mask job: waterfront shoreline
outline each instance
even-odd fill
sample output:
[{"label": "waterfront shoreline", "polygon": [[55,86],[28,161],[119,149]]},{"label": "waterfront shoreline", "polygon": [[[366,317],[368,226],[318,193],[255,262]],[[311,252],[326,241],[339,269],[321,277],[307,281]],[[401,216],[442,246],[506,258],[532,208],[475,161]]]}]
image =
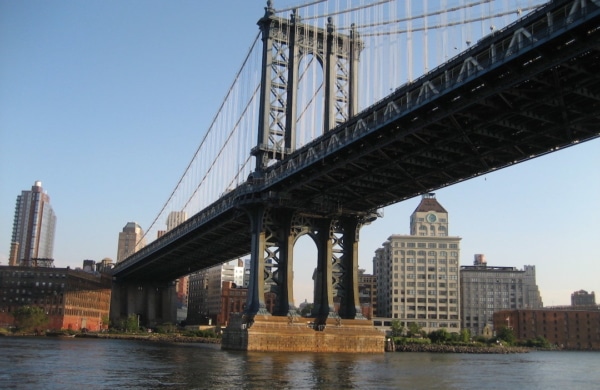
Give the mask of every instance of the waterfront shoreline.
[{"label": "waterfront shoreline", "polygon": [[481,354],[503,354],[526,353],[531,352],[532,348],[507,346],[458,346],[438,344],[406,344],[402,345],[394,345],[394,352],[419,352],[442,353],[458,353]]},{"label": "waterfront shoreline", "polygon": [[[140,334],[112,333],[78,333],[70,335],[68,334],[9,334],[3,333],[0,336],[15,337],[50,337],[73,338],[108,339],[133,340],[170,343],[190,343],[221,344],[221,338],[192,337],[179,334],[162,334],[158,333]],[[390,345],[386,346],[386,352],[414,352],[437,353],[478,354],[505,354],[528,353],[532,351],[545,350],[534,348],[510,346],[458,346],[439,344],[400,344],[392,346]],[[554,351],[560,351],[568,349],[551,349]]]},{"label": "waterfront shoreline", "polygon": [[139,340],[158,342],[194,343],[216,344],[220,344],[221,340],[217,338],[195,337],[185,336],[178,334],[160,334],[156,333],[144,334],[122,334],[100,333],[89,333],[85,334],[77,334],[76,337],[87,338],[110,339]]}]

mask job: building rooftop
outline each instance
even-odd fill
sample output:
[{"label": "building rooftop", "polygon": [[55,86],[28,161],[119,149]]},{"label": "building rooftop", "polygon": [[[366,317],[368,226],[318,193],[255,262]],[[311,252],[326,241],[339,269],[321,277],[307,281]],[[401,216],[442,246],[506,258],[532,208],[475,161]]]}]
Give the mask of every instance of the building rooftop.
[{"label": "building rooftop", "polygon": [[423,196],[421,201],[417,207],[414,212],[422,212],[433,211],[443,213],[448,213],[444,208],[437,200],[434,193],[428,193]]}]

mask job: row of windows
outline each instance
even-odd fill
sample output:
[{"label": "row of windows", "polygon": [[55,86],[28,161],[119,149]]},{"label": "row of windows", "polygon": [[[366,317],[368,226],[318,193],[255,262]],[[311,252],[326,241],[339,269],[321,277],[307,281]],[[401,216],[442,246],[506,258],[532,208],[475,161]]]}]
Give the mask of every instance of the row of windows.
[{"label": "row of windows", "polygon": [[[437,267],[433,266],[414,266],[410,265],[408,266],[402,267],[406,271],[412,271],[425,272],[426,270],[429,272],[435,272]],[[448,268],[445,266],[441,266],[437,268],[438,273],[439,272],[447,272]],[[450,272],[457,272],[457,268],[455,267],[451,267],[449,268]],[[400,269],[399,268],[396,264],[393,268],[396,272]]]},{"label": "row of windows", "polygon": [[[451,299],[443,298],[438,298],[440,299],[432,298],[418,298],[410,297],[408,298],[400,298],[400,302],[415,303],[415,302],[420,303],[426,303],[424,302],[431,303],[441,303],[445,304],[448,303],[453,304],[457,304],[458,300],[455,298],[449,298]],[[394,302],[398,302],[398,297],[394,297]]]},{"label": "row of windows", "polygon": [[[457,256],[458,258],[458,252],[451,252],[450,256],[454,258],[449,260],[443,259],[447,257],[447,252],[443,251],[439,253],[441,258],[435,259],[437,258],[431,258],[427,259],[428,264],[446,264],[446,260],[450,264],[458,264]],[[424,264],[426,263],[426,258],[418,258],[406,257],[408,258],[401,257],[403,258],[394,257],[392,262],[397,263],[400,261],[400,263],[416,264],[414,263]]]},{"label": "row of windows", "polygon": [[[445,218],[439,218],[439,222],[442,223],[446,223],[447,221],[447,219]],[[417,222],[423,222],[426,220],[423,218],[416,218]],[[411,216],[411,220],[412,222],[412,218]]]},{"label": "row of windows", "polygon": [[[414,271],[425,272],[426,270],[429,272],[436,272],[436,267],[430,266],[426,268],[425,266],[405,266],[405,270],[408,271]],[[448,270],[451,272],[457,272],[457,267],[450,267],[448,268],[444,266],[441,266],[437,268],[437,272],[447,272]],[[398,271],[398,266],[394,266],[393,270]]]},{"label": "row of windows", "polygon": [[444,328],[448,327],[451,328],[458,328],[458,323],[450,323],[448,324],[444,323],[430,322],[429,323],[429,328],[435,328],[439,327]]},{"label": "row of windows", "polygon": [[[444,251],[422,251],[424,250],[416,251],[411,250],[407,251],[401,250],[396,250],[392,253],[395,255],[408,256],[424,256],[428,255],[431,256],[435,256],[438,254],[442,257],[446,257],[448,252]],[[458,252],[454,251],[450,251],[453,256],[458,254]]]},{"label": "row of windows", "polygon": [[405,248],[403,247],[412,248],[436,248],[444,249],[449,248],[454,249],[458,249],[458,243],[452,243],[448,244],[444,243],[427,243],[421,242],[417,243],[411,242],[394,242],[392,247],[398,247]]},{"label": "row of windows", "polygon": [[[455,275],[445,275],[441,274],[436,276],[435,274],[426,274],[428,275],[422,274],[403,274],[393,273],[394,280],[399,278],[403,280],[405,279],[436,280],[436,279],[441,280],[458,280],[458,275],[454,274]],[[398,286],[398,282],[394,282],[394,286]]]},{"label": "row of windows", "polygon": [[[48,286],[50,289],[53,285],[53,282],[48,282],[48,283],[44,281],[42,282],[38,281],[34,282],[28,281],[13,281],[3,284],[6,286],[10,285],[14,286],[33,287],[44,287]],[[65,283],[60,283],[60,287],[64,289]],[[58,287],[59,283],[54,283],[54,287]],[[12,288],[11,291],[12,293]]]},{"label": "row of windows", "polygon": [[458,295],[456,291],[436,290],[414,290],[410,289],[408,290],[402,290],[400,291],[400,295],[434,295],[432,296],[438,295],[445,296],[447,295],[452,296],[456,296]]},{"label": "row of windows", "polygon": [[57,278],[65,278],[67,274],[61,273],[44,273],[28,271],[2,271],[0,274],[0,278],[5,277],[21,278],[25,277],[26,278],[38,278],[42,277]]},{"label": "row of windows", "polygon": [[[457,288],[457,283],[448,283],[442,282],[438,283],[434,282],[406,282],[406,287],[415,287],[444,288],[448,287],[451,288]],[[396,294],[398,290],[394,290]]]}]

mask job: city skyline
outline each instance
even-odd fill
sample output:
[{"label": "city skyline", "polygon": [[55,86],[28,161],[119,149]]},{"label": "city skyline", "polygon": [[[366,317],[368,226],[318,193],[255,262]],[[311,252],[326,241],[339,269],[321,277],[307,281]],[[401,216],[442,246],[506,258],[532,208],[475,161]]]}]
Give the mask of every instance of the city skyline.
[{"label": "city skyline", "polygon": [[[256,22],[263,14],[264,2],[239,1],[226,8],[212,2],[166,4],[159,2],[96,3],[64,2],[53,4],[33,1],[11,2],[0,2],[0,55],[5,59],[0,66],[0,176],[0,264],[8,264],[15,200],[19,192],[38,179],[52,197],[52,205],[58,217],[53,255],[55,267],[79,267],[84,259],[117,258],[118,234],[127,222],[134,221],[146,231],[187,165],[216,111],[258,29]],[[600,233],[598,208],[593,202],[600,195],[600,140],[595,140],[434,192],[448,212],[451,225],[449,234],[462,237],[460,265],[471,265],[474,253],[484,253],[492,266],[512,266],[535,265],[544,305],[568,305],[574,290],[598,291],[600,263],[593,244]],[[419,203],[419,197],[384,208],[384,217],[361,229],[359,245],[359,266],[371,274],[373,254],[390,235],[409,233],[409,216]],[[304,236],[297,245],[295,302],[312,301],[312,272],[317,260],[307,261],[317,252]],[[282,8],[293,2],[278,0],[275,5]],[[206,39],[217,31],[220,39]],[[228,29],[225,22],[236,25]]]}]

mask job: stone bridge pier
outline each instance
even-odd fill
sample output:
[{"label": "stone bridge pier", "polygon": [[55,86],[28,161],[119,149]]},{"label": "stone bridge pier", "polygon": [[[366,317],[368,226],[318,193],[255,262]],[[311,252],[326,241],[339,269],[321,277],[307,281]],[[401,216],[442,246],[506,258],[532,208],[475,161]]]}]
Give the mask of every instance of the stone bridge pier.
[{"label": "stone bridge pier", "polygon": [[111,297],[110,320],[113,325],[117,325],[119,321],[126,320],[130,316],[136,316],[139,322],[139,327],[155,327],[155,326],[168,323],[172,324],[176,324],[177,307],[175,282],[122,281],[118,280],[113,280]]},{"label": "stone bridge pier", "polygon": [[[308,216],[286,208],[267,207],[262,204],[247,208],[252,227],[251,266],[246,308],[242,316],[234,316],[223,333],[222,348],[229,349],[269,351],[384,352],[384,334],[375,329],[372,322],[362,316],[358,294],[358,243],[360,227],[371,221],[372,215],[328,217],[324,216]],[[311,236],[318,250],[314,275],[314,308],[308,317],[301,317],[294,304],[293,289],[293,246],[301,235]],[[271,312],[267,311],[264,295],[268,292],[276,295],[275,306]]]}]

